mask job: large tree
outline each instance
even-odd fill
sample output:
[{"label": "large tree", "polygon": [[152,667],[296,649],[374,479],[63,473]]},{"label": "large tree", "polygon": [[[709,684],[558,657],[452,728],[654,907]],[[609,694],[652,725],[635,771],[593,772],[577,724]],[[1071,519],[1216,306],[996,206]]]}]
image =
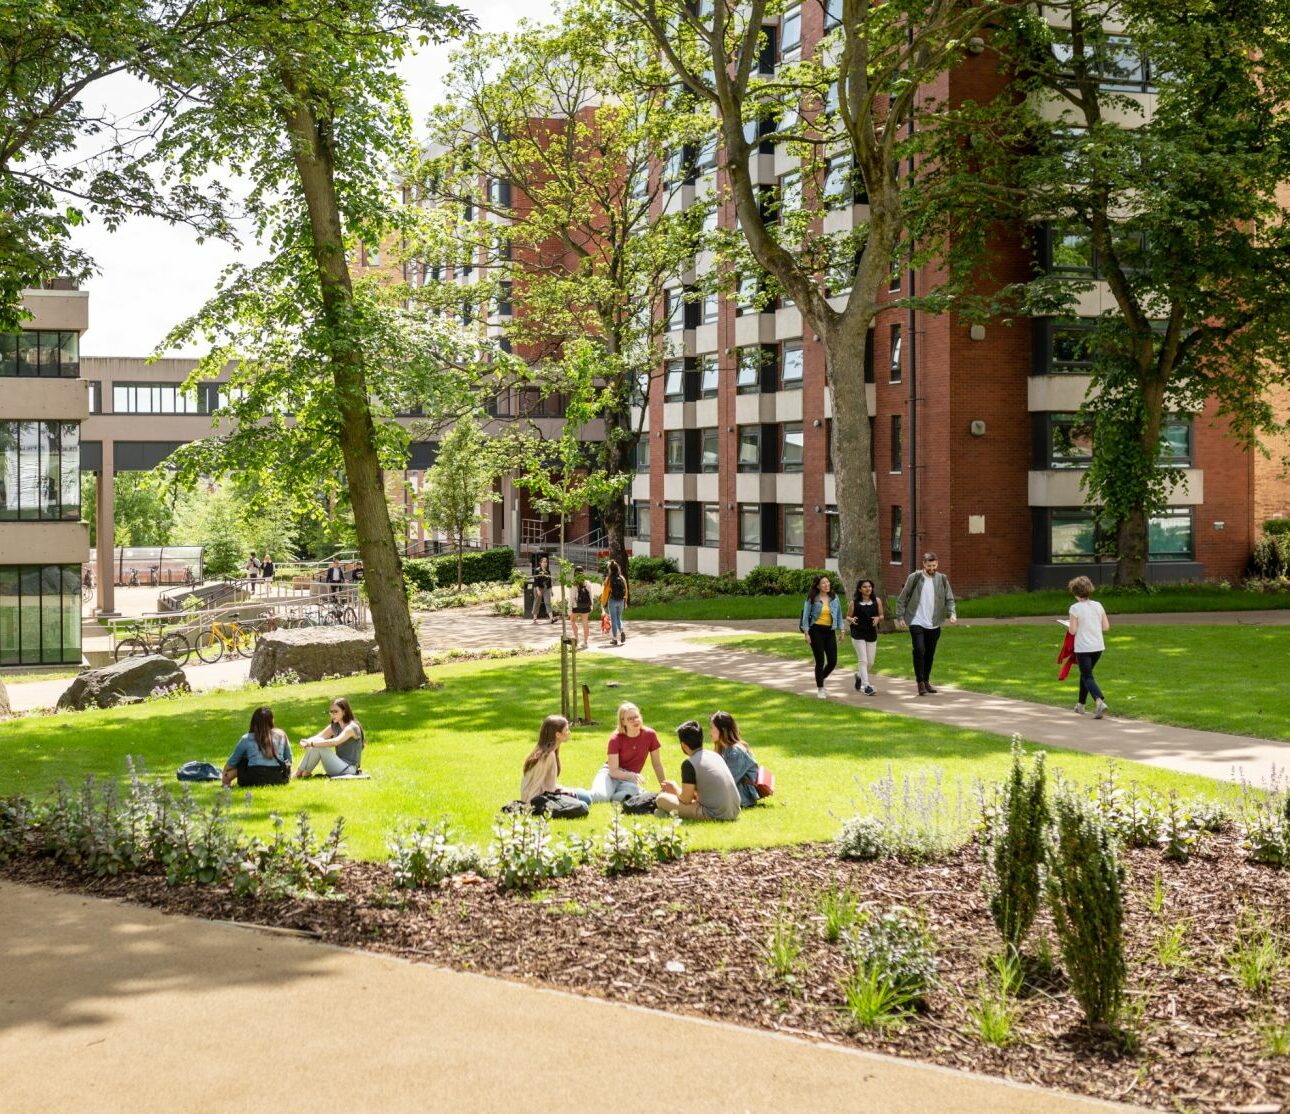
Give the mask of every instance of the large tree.
[{"label": "large tree", "polygon": [[[93,271],[93,260],[70,244],[74,229],[89,213],[113,229],[129,215],[146,215],[191,225],[202,235],[228,236],[231,230],[223,211],[224,192],[215,184],[201,185],[181,177],[168,180],[163,167],[148,167],[157,129],[163,125],[175,91],[183,88],[208,39],[228,14],[189,0],[100,0],[88,3],[65,0],[0,0],[0,251],[0,330],[15,330],[22,316],[20,291],[58,277],[84,279]],[[99,82],[126,73],[148,82],[155,99],[122,119],[94,100]]]},{"label": "large tree", "polygon": [[[887,562],[880,545],[877,494],[871,467],[870,430],[864,376],[869,329],[919,211],[930,212],[929,197],[943,183],[971,193],[974,179],[908,173],[904,159],[941,141],[944,153],[956,149],[940,133],[963,126],[962,115],[930,95],[927,88],[966,55],[967,41],[999,8],[989,0],[835,0],[827,6],[841,18],[812,58],[776,65],[767,56],[767,25],[790,6],[774,0],[690,2],[686,0],[614,0],[648,34],[676,76],[681,92],[715,115],[722,148],[720,164],[728,177],[742,238],[755,263],[796,306],[824,346],[833,411],[832,445],[840,523],[839,569],[848,584],[863,570],[881,586]],[[771,200],[754,180],[752,155],[763,142],[783,142],[800,160],[800,185]],[[950,275],[960,274],[950,255],[980,245],[968,223],[962,236],[945,236],[945,225],[919,224],[919,251],[928,254],[938,248]],[[830,190],[865,203],[868,210],[850,231],[825,234],[822,226]],[[826,178],[830,159],[843,159],[841,176]]]},{"label": "large tree", "polygon": [[[414,256],[478,262],[475,301],[489,306],[503,288],[517,311],[505,330],[516,351],[530,357],[540,386],[554,389],[539,369],[543,360],[559,361],[563,346],[589,337],[600,347],[598,388],[606,395],[597,409],[605,425],[599,466],[610,479],[629,477],[651,377],[660,366],[659,345],[666,323],[648,312],[694,256],[703,212],[667,213],[667,202],[681,187],[649,173],[651,156],[711,131],[711,116],[682,112],[666,87],[667,75],[631,28],[594,0],[564,10],[556,27],[521,26],[511,34],[475,36],[452,55],[443,104],[430,118],[430,157],[420,178],[430,200],[452,207],[453,221],[431,222],[432,233],[411,245]],[[624,482],[602,489],[602,512],[611,555],[626,567]],[[461,299],[461,286],[453,284],[450,297]],[[467,206],[475,220],[458,219]]]},{"label": "large tree", "polygon": [[389,183],[412,147],[410,121],[395,65],[414,40],[442,39],[469,23],[458,8],[421,0],[290,0],[267,6],[247,0],[225,0],[228,28],[208,42],[191,101],[170,126],[162,151],[193,175],[224,166],[250,181],[246,205],[272,255],[258,268],[233,267],[212,302],[171,336],[174,341],[209,335],[219,343],[195,376],[213,378],[230,358],[236,362],[222,411],[239,419],[232,438],[196,448],[184,464],[190,476],[209,468],[212,449],[226,465],[257,467],[267,492],[285,484],[300,491],[340,464],[353,513],[386,683],[393,691],[419,687],[426,682],[388,509],[382,465],[396,462],[407,438],[393,422],[381,420],[399,394],[435,398],[449,362],[434,323],[417,322],[383,299],[375,283],[355,284],[348,259],[356,244],[376,245],[397,230],[400,212]]},{"label": "large tree", "polygon": [[1290,208],[1283,184],[1290,179],[1290,18],[1285,7],[1252,0],[1195,0],[1181,5],[1148,0],[1063,0],[1016,8],[996,39],[1035,107],[1033,154],[1023,162],[1024,215],[1046,230],[1048,270],[1029,289],[1035,312],[1077,319],[1081,297],[1102,283],[1109,296],[1100,315],[1056,323],[1063,356],[1088,366],[1092,384],[1084,409],[1094,450],[1086,481],[1087,498],[1105,518],[1117,563],[1117,584],[1141,583],[1147,576],[1150,518],[1166,506],[1183,473],[1162,465],[1163,431],[1171,415],[1198,415],[1212,398],[1235,436],[1249,444],[1278,425],[1266,388],[1290,377]]}]

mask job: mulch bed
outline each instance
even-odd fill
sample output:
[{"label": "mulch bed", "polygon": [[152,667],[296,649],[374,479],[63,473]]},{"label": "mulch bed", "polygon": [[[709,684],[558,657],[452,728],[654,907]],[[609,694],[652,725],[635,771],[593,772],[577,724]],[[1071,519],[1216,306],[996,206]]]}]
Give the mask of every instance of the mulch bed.
[{"label": "mulch bed", "polygon": [[[93,895],[122,898],[175,913],[298,929],[321,940],[662,1009],[764,1028],[1170,1111],[1290,1110],[1290,1056],[1268,1057],[1256,1026],[1271,1015],[1290,1020],[1290,970],[1282,970],[1270,996],[1263,1001],[1243,990],[1224,960],[1244,908],[1273,919],[1284,942],[1290,941],[1290,871],[1249,865],[1230,836],[1212,837],[1188,865],[1168,863],[1156,851],[1129,851],[1128,923],[1131,1000],[1141,1044],[1134,1052],[1081,1027],[1077,1004],[1056,976],[1023,992],[1018,1041],[1003,1050],[981,1042],[968,1012],[997,939],[981,890],[981,866],[974,846],[933,864],[841,863],[821,847],[693,854],[646,875],[609,880],[588,867],[531,898],[501,894],[489,883],[449,885],[438,891],[403,893],[392,888],[387,867],[356,862],[346,865],[339,900],[237,900],[225,888],[167,888],[159,876],[71,881],[48,861],[11,862],[1,873],[12,880],[65,886]],[[924,1013],[894,1031],[850,1028],[838,988],[846,966],[840,947],[823,941],[817,905],[820,893],[834,886],[850,886],[874,907],[905,904],[922,911],[939,950],[939,982]],[[802,928],[803,949],[797,974],[788,983],[772,974],[765,960],[766,937],[783,907]],[[1181,970],[1164,969],[1155,954],[1161,932],[1182,921],[1189,964]],[[1158,877],[1164,894],[1163,911],[1151,911]]]}]

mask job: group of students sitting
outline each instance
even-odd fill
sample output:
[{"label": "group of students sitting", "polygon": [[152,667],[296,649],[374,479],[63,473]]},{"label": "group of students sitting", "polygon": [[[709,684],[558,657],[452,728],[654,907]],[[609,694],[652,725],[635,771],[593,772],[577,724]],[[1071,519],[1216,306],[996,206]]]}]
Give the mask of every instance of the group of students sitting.
[{"label": "group of students sitting", "polygon": [[570,736],[570,724],[564,716],[550,715],[543,722],[536,747],[525,760],[519,800],[528,805],[544,804],[552,797],[573,797],[587,806],[608,801],[629,802],[641,799],[645,783],[644,766],[649,760],[659,788],[652,802],[654,810],[692,820],[737,820],[741,809],[759,803],[758,764],[740,734],[734,716],[720,710],[710,717],[708,737],[716,750],[706,750],[703,727],[692,719],[675,728],[683,755],[679,783],[667,778],[661,755],[661,743],[655,730],[645,725],[639,707],[627,701],[617,709],[618,730],[608,738],[606,763],[595,773],[590,790],[560,786],[560,747]]},{"label": "group of students sitting", "polygon": [[[291,780],[292,748],[287,734],[275,726],[272,708],[261,705],[252,715],[248,732],[241,737],[222,771],[223,786],[255,787],[285,783]],[[316,766],[321,765],[327,777],[355,776],[361,774],[361,757],[365,742],[364,732],[347,699],[338,696],[330,703],[328,724],[321,731],[298,742],[304,752],[294,778],[310,778]]]}]

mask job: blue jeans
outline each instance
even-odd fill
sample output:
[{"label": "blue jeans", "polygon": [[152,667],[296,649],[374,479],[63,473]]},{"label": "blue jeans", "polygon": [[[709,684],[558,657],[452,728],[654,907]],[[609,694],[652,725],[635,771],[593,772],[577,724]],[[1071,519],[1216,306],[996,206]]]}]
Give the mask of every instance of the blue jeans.
[{"label": "blue jeans", "polygon": [[643,791],[637,782],[612,779],[609,775],[608,766],[604,765],[597,771],[592,783],[589,803],[600,803],[625,800]]},{"label": "blue jeans", "polygon": [[592,796],[589,790],[573,788],[564,788],[565,792],[575,797],[589,807],[592,803]]},{"label": "blue jeans", "polygon": [[1102,654],[1101,650],[1093,652],[1083,652],[1075,654],[1079,669],[1079,693],[1078,704],[1085,704],[1087,697],[1091,695],[1095,700],[1104,701],[1104,696],[1093,675],[1093,671]]},{"label": "blue jeans", "polygon": [[611,624],[611,638],[618,639],[623,629],[622,617],[625,605],[625,600],[616,600],[611,598],[606,605]]}]

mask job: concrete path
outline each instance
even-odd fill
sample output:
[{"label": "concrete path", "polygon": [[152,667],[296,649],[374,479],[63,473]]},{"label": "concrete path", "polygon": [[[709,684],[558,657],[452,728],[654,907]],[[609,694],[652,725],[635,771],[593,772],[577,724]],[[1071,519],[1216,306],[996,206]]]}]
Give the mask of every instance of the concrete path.
[{"label": "concrete path", "polygon": [[[1108,716],[1099,722],[1068,709],[958,690],[938,684],[938,695],[918,697],[915,682],[884,676],[878,678],[879,695],[871,698],[854,691],[851,671],[841,667],[827,686],[830,699],[945,724],[1007,735],[1018,733],[1031,742],[1088,752],[1227,781],[1247,780],[1256,785],[1269,784],[1278,770],[1283,778],[1290,765],[1290,743],[1169,726]],[[732,634],[731,626],[718,631],[705,624],[635,623],[626,645],[606,652],[728,680],[762,685],[815,698],[810,654],[804,644],[801,661],[696,645],[693,639],[716,633]]]},{"label": "concrete path", "polygon": [[330,1111],[548,1111],[697,1112],[779,1111],[968,1114],[1096,1114],[1133,1108],[732,1026],[619,1005],[213,922],[166,916],[152,910],[0,882],[0,1064],[5,1109],[28,1114],[72,1109],[79,1112]]}]

